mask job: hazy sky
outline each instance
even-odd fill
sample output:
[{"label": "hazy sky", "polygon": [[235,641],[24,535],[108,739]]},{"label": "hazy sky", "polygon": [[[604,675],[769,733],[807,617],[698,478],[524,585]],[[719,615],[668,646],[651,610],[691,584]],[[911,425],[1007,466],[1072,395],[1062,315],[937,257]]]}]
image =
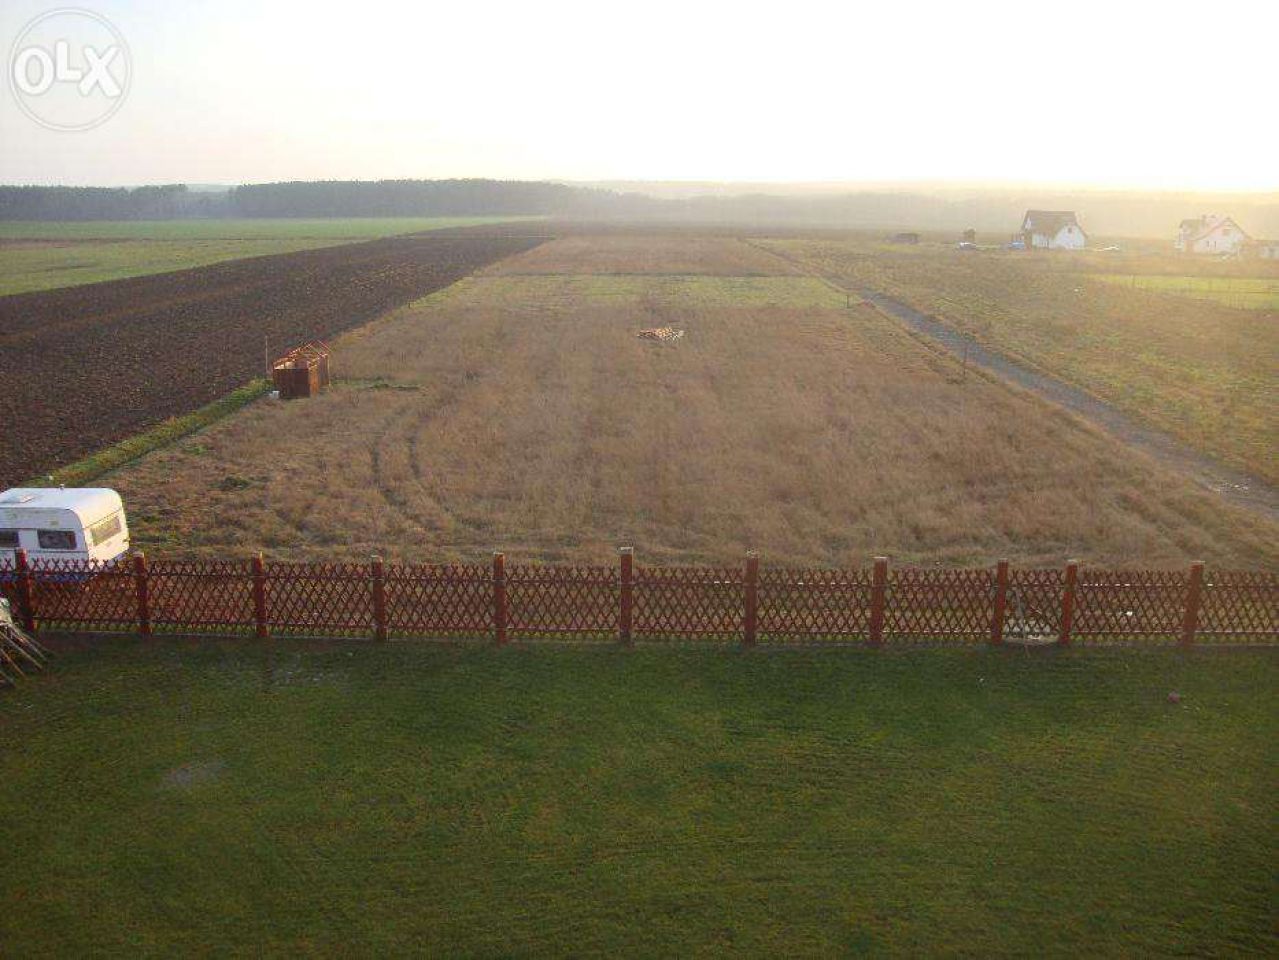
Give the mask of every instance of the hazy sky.
[{"label": "hazy sky", "polygon": [[[877,0],[859,3],[542,2],[293,3],[231,0],[76,1],[111,20],[128,42],[133,72],[126,103],[112,118],[89,132],[57,133],[39,127],[17,109],[9,84],[0,85],[0,183],[250,182],[289,179],[477,176],[578,179],[809,180],[1015,180],[1165,188],[1279,189],[1279,0],[1260,2],[1035,2]],[[60,4],[5,0],[0,5],[0,45],[11,72],[10,48],[28,20]]]}]

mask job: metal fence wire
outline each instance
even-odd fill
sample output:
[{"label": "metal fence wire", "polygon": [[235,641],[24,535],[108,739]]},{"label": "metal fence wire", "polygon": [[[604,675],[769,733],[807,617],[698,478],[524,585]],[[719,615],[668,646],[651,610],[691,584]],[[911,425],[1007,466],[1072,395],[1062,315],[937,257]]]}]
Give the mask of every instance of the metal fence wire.
[{"label": "metal fence wire", "polygon": [[990,569],[891,568],[883,557],[863,569],[764,568],[752,553],[740,567],[661,567],[637,565],[628,549],[614,566],[507,565],[500,552],[487,564],[395,564],[372,558],[368,563],[161,559],[152,562],[140,553],[109,564],[66,560],[29,560],[22,550],[0,564],[0,593],[29,631],[166,633],[270,636],[491,638],[498,641],[542,639],[765,642],[980,643],[1274,644],[1279,641],[1279,574],[1270,571],[1208,570],[1199,562],[1182,571],[1091,569],[1071,563],[1062,568],[1014,569],[1005,560]]}]

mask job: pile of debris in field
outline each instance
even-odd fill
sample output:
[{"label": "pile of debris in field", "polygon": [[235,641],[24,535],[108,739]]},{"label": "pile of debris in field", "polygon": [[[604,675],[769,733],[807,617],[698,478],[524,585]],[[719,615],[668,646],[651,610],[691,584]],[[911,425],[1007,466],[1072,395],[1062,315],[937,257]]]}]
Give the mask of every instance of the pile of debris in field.
[{"label": "pile of debris in field", "polygon": [[637,335],[638,338],[666,343],[675,341],[683,337],[685,333],[684,329],[677,330],[670,327],[660,327],[656,328],[642,329]]},{"label": "pile of debris in field", "polygon": [[17,678],[26,675],[21,665],[25,663],[28,669],[41,669],[46,661],[48,653],[40,644],[20,629],[14,620],[7,600],[0,598],[0,686],[16,683]]}]

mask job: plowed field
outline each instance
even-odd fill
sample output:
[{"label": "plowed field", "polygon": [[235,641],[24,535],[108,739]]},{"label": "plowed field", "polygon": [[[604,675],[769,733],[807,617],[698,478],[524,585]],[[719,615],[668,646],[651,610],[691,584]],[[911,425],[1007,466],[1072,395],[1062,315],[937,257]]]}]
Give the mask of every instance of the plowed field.
[{"label": "plowed field", "polygon": [[204,405],[264,371],[264,347],[274,354],[308,339],[329,337],[371,320],[383,312],[448,285],[491,262],[538,245],[540,237],[487,235],[437,235],[404,237],[222,263],[198,269],[0,298],[0,424],[0,488],[33,477],[162,421]]}]

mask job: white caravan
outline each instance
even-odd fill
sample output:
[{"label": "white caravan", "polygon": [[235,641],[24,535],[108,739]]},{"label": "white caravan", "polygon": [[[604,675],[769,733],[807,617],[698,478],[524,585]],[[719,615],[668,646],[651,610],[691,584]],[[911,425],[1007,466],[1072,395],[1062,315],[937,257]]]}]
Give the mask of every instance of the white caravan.
[{"label": "white caravan", "polygon": [[129,534],[121,496],[114,490],[102,488],[12,488],[0,495],[0,561],[13,563],[17,548],[24,548],[30,560],[89,560],[107,562],[118,559],[129,550]]}]

